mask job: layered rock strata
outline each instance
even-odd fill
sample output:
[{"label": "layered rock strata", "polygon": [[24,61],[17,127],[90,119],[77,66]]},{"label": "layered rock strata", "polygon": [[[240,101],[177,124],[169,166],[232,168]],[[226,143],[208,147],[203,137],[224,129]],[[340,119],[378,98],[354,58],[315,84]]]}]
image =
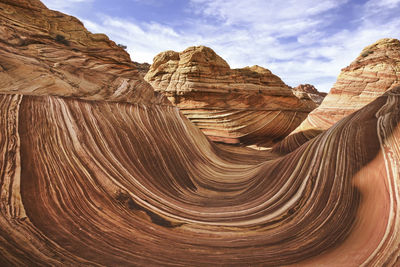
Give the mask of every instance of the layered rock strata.
[{"label": "layered rock strata", "polygon": [[231,69],[227,63],[211,49],[203,46],[190,47],[182,52],[167,51],[157,55],[145,78],[156,90],[165,94],[173,104],[180,108],[181,112],[186,116],[210,138],[215,141],[230,143],[269,145],[284,137],[297,127],[316,106],[309,98],[299,98],[294,95],[290,87],[283,83],[281,79],[268,70],[258,66],[248,67],[241,69]]},{"label": "layered rock strata", "polygon": [[[396,266],[400,264],[400,207],[399,203],[400,127],[400,88],[393,88],[362,109],[344,118],[325,132],[290,154],[283,156],[236,147],[223,148],[211,142],[172,105],[165,104],[161,97],[153,93],[129,64],[107,61],[108,71],[94,71],[105,64],[102,56],[94,60],[90,51],[79,51],[84,59],[91,58],[91,64],[85,65],[85,60],[62,61],[69,66],[41,68],[47,76],[67,81],[71,76],[58,76],[58,70],[82,68],[99,77],[99,84],[105,76],[118,79],[120,68],[131,74],[127,82],[137,81],[125,97],[117,100],[118,85],[89,96],[83,85],[77,95],[70,95],[69,87],[62,87],[54,93],[49,91],[24,90],[26,85],[42,84],[35,73],[22,68],[18,74],[11,68],[2,71],[23,86],[2,85],[0,97],[0,266],[7,266],[256,266],[286,265],[305,266]],[[48,20],[64,19],[58,12],[58,18],[50,17],[52,13],[40,5],[34,6],[41,12],[29,9],[31,16],[18,16],[24,12],[22,5],[6,5],[2,2],[0,17],[2,23],[15,28],[16,35],[23,25],[29,26],[31,19],[50,14]],[[6,58],[16,66],[38,61],[39,54],[21,57],[17,52],[15,58]],[[9,45],[8,39],[1,39],[0,55],[9,53],[9,49],[23,50],[32,48]],[[51,42],[42,46],[57,51],[56,55],[63,59],[68,51]],[[3,15],[4,10],[16,17],[11,24]],[[80,71],[70,75],[80,77]],[[139,95],[147,91],[146,99]]]},{"label": "layered rock strata", "polygon": [[275,147],[276,151],[286,152],[293,150],[322,132],[326,130],[341,119],[358,110],[366,105],[389,90],[400,84],[400,41],[396,39],[382,39],[371,45],[364,48],[360,55],[347,67],[343,69],[332,89],[325,98],[320,106],[311,112],[298,128],[282,142]]},{"label": "layered rock strata", "polygon": [[318,91],[313,85],[307,84],[302,84],[294,88],[293,89],[293,93],[298,97],[302,99],[304,98],[305,99],[309,98],[314,101],[317,105],[320,105],[325,97],[326,97],[327,93],[321,92]]},{"label": "layered rock strata", "polygon": [[0,58],[0,93],[11,93],[43,95],[68,96],[100,101],[104,99],[137,103],[169,103],[164,97],[154,92],[151,86],[138,76],[138,72],[126,51],[119,47],[104,34],[93,34],[87,31],[78,19],[58,12],[49,10],[38,0],[22,1],[6,0],[8,1],[0,1],[1,17],[0,33],[2,40]]}]

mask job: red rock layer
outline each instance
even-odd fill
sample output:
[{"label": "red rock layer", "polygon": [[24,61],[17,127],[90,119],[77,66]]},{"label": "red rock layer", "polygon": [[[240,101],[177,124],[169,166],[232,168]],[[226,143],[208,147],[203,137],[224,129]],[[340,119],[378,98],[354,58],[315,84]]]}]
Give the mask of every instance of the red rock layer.
[{"label": "red rock layer", "polygon": [[230,69],[229,65],[211,49],[203,46],[191,47],[180,53],[172,51],[167,51],[157,55],[145,79],[152,84],[156,91],[162,92],[197,126],[208,136],[213,140],[228,143],[234,143],[268,145],[286,136],[299,125],[316,105],[308,98],[300,99],[293,94],[292,90],[277,77],[268,70],[258,66],[248,67],[241,69]]},{"label": "red rock layer", "polygon": [[[135,73],[129,79],[138,81],[127,99],[115,101],[114,95],[97,93],[95,99],[88,100],[87,94],[71,97],[67,88],[63,97],[32,90],[30,94],[10,93],[11,88],[1,87],[5,93],[0,94],[0,266],[214,266],[269,266],[273,265],[320,266],[334,265],[341,266],[395,266],[400,264],[400,195],[399,191],[400,141],[400,88],[392,89],[362,109],[342,119],[328,130],[293,152],[284,156],[243,148],[218,146],[211,142],[173,106],[164,104],[159,96],[144,99],[135,95],[143,92],[139,86],[146,85]],[[25,74],[24,84],[34,86],[37,80],[22,68],[20,75],[6,73],[17,82]],[[22,66],[28,57],[16,57]],[[57,77],[57,72],[47,70],[47,75]],[[67,69],[78,68],[80,60]],[[86,58],[91,52],[81,52]],[[100,57],[97,64],[105,64]]]},{"label": "red rock layer", "polygon": [[335,123],[346,116],[363,107],[384,93],[399,84],[400,70],[400,41],[396,39],[382,39],[371,45],[364,48],[360,55],[347,67],[343,69],[335,84],[320,106],[311,112],[298,128],[290,135],[275,147],[276,151],[286,152],[292,151],[299,146],[329,128]]},{"label": "red rock layer", "polygon": [[[141,105],[38,96],[2,95],[1,154],[3,165],[1,173],[1,255],[2,263],[17,265],[61,264],[84,265],[152,265],[198,266],[214,264],[227,265],[266,265],[299,263],[306,260],[323,265],[335,261],[352,267],[367,263],[373,265],[394,265],[399,255],[399,192],[398,154],[400,135],[398,124],[400,116],[398,107],[400,98],[399,90],[386,95],[360,111],[344,119],[328,131],[289,155],[271,161],[259,162],[248,160],[255,152],[235,156],[236,160],[223,159],[212,145],[172,107],[164,106],[145,107]],[[364,230],[371,234],[365,239]]]}]

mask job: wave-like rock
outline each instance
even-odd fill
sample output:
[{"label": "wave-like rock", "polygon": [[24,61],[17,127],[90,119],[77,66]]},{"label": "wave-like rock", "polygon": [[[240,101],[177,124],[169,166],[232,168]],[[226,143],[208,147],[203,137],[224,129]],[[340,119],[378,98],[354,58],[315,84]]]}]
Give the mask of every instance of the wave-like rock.
[{"label": "wave-like rock", "polygon": [[324,99],[321,105],[310,113],[300,126],[293,131],[290,135],[274,147],[276,151],[285,152],[292,151],[301,145],[329,128],[341,119],[370,103],[375,99],[396,86],[400,85],[400,41],[396,39],[382,39],[371,45],[364,48],[360,55],[347,67],[343,69],[332,89]]},{"label": "wave-like rock", "polygon": [[[29,44],[25,47],[10,44],[1,34],[0,55],[20,70],[4,69],[0,75],[8,75],[10,83],[1,85],[0,104],[0,266],[213,266],[269,266],[273,265],[320,266],[334,265],[339,266],[395,266],[400,264],[400,207],[399,203],[400,129],[400,88],[393,88],[362,109],[342,119],[328,130],[289,154],[282,156],[263,151],[214,144],[175,107],[165,103],[162,97],[153,93],[131,65],[93,57],[92,52],[76,47],[81,56],[70,61],[64,54],[71,51],[52,41],[41,46],[55,51],[53,62],[59,57],[65,65],[45,65],[48,61],[38,59],[40,54],[20,54],[37,48],[37,44]],[[45,77],[63,80],[86,76],[72,70],[81,68],[99,77],[99,84],[105,76],[115,80],[129,72],[128,84],[137,81],[123,99],[114,97],[119,88],[110,86],[108,91],[89,96],[83,83],[79,93],[71,96],[69,87],[61,87],[54,93],[35,78],[36,73],[22,67],[30,62],[38,62]],[[26,11],[21,5],[4,5],[0,5],[0,18],[9,29],[14,27],[16,34],[39,16],[54,22],[68,18],[38,6],[39,13]],[[11,48],[16,53],[14,58],[3,57]],[[72,74],[58,77],[59,69]],[[109,71],[95,71],[105,64]],[[147,98],[135,96],[148,91]],[[89,66],[81,58],[91,58]],[[36,83],[42,90],[32,90]],[[116,54],[124,51],[114,48]],[[7,19],[14,16],[12,24]],[[24,90],[29,84],[31,90]]]},{"label": "wave-like rock", "polygon": [[266,69],[258,66],[248,67],[241,69],[231,69],[227,63],[210,48],[202,46],[188,48],[180,53],[172,51],[167,51],[157,55],[145,78],[158,91],[163,93],[197,126],[212,140],[228,143],[234,143],[268,145],[286,136],[297,127],[316,106],[310,98],[299,98],[294,95],[291,88],[284,83],[281,79]]},{"label": "wave-like rock", "polygon": [[1,96],[2,162],[1,256],[3,263],[22,265],[42,264],[167,265],[185,266],[217,264],[225,265],[288,264],[306,260],[321,264],[332,263],[352,265],[367,263],[378,265],[395,263],[399,254],[399,224],[398,187],[399,111],[400,91],[396,90],[380,98],[359,112],[347,117],[324,134],[287,156],[266,162],[248,162],[249,154],[240,156],[240,162],[220,158],[216,149],[172,107],[164,106],[147,107],[133,104],[78,100],[58,97],[5,95]]}]

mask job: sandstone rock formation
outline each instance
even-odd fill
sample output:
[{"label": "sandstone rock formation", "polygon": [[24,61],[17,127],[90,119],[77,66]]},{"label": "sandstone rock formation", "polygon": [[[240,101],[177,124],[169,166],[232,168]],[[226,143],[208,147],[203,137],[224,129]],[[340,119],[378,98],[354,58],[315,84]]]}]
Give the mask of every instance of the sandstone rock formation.
[{"label": "sandstone rock formation", "polygon": [[275,150],[283,152],[292,151],[299,146],[324,131],[343,118],[366,105],[389,90],[400,84],[400,41],[396,39],[382,39],[371,45],[364,48],[360,55],[347,67],[343,69],[332,89],[325,98],[320,106],[310,113],[305,121],[288,137],[275,147]]},{"label": "sandstone rock formation", "polygon": [[[17,92],[21,94],[52,95],[80,97],[86,99],[105,99],[138,103],[161,102],[169,102],[161,96],[154,98],[154,91],[148,84],[138,77],[137,72],[126,51],[119,47],[104,34],[92,34],[86,30],[81,22],[75,18],[61,13],[48,10],[39,0],[22,1],[9,0],[0,2],[2,24],[0,26],[0,34],[4,43],[0,57],[0,92],[7,93]],[[31,74],[26,78],[26,73]]]},{"label": "sandstone rock formation", "polygon": [[212,140],[228,143],[234,143],[268,145],[286,136],[299,125],[316,106],[309,98],[300,99],[294,95],[290,87],[283,83],[281,79],[268,70],[258,66],[248,67],[241,69],[231,69],[227,63],[210,48],[202,46],[188,48],[180,53],[172,51],[163,52],[156,56],[152,65],[145,78],[157,91],[162,92],[197,126]]},{"label": "sandstone rock formation", "polygon": [[315,102],[316,104],[320,105],[325,97],[326,97],[327,93],[321,92],[318,91],[313,85],[307,84],[302,84],[294,88],[293,89],[293,93],[298,97],[302,99],[306,99],[309,98]]},{"label": "sandstone rock formation", "polygon": [[147,73],[149,70],[151,65],[148,63],[144,63],[132,62],[135,64],[136,68],[138,71],[141,77],[144,77]]},{"label": "sandstone rock formation", "polygon": [[[47,10],[37,2],[34,8],[2,1],[0,5],[0,20],[4,34],[0,35],[0,52],[3,75],[10,82],[1,85],[0,102],[0,266],[265,266],[278,265],[313,266],[398,266],[400,262],[400,207],[399,203],[400,127],[400,88],[393,88],[362,109],[346,117],[325,132],[290,154],[283,156],[237,147],[224,148],[211,142],[173,106],[167,103],[141,79],[126,55],[117,47],[107,49],[107,58],[96,56],[104,47],[94,51],[79,44],[78,39],[67,38],[76,51],[54,42],[40,26],[29,28],[35,20],[40,19],[53,25],[70,18]],[[52,77],[58,82],[49,89],[38,77],[34,64],[38,67],[46,81]],[[85,81],[98,86],[108,79],[113,82],[101,91],[90,91]],[[43,43],[30,42],[37,39],[25,32],[25,28],[39,31],[44,39]],[[27,45],[21,46],[12,42],[14,36],[26,36]],[[83,82],[75,87],[65,85],[72,79]],[[121,93],[120,80],[132,87]],[[73,36],[87,35],[83,28]],[[111,60],[119,55],[126,61]],[[41,51],[53,51],[44,57]],[[74,26],[70,22],[62,27]],[[104,46],[113,45],[107,41]]]}]

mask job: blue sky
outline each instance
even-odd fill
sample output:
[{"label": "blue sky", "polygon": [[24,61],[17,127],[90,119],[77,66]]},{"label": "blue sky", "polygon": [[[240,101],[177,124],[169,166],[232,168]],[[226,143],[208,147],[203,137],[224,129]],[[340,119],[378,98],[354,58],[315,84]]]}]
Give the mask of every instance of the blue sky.
[{"label": "blue sky", "polygon": [[151,63],[154,56],[162,51],[169,50],[181,51],[190,46],[197,45],[205,45],[212,48],[234,68],[257,65],[268,68],[290,86],[306,83],[314,84],[320,91],[329,91],[335,81],[341,69],[349,65],[364,47],[382,38],[400,38],[400,0],[285,0],[157,0],[41,0],[50,8],[75,16],[81,20],[89,30],[95,33],[106,33],[114,42],[128,45],[128,51],[134,61]]}]

